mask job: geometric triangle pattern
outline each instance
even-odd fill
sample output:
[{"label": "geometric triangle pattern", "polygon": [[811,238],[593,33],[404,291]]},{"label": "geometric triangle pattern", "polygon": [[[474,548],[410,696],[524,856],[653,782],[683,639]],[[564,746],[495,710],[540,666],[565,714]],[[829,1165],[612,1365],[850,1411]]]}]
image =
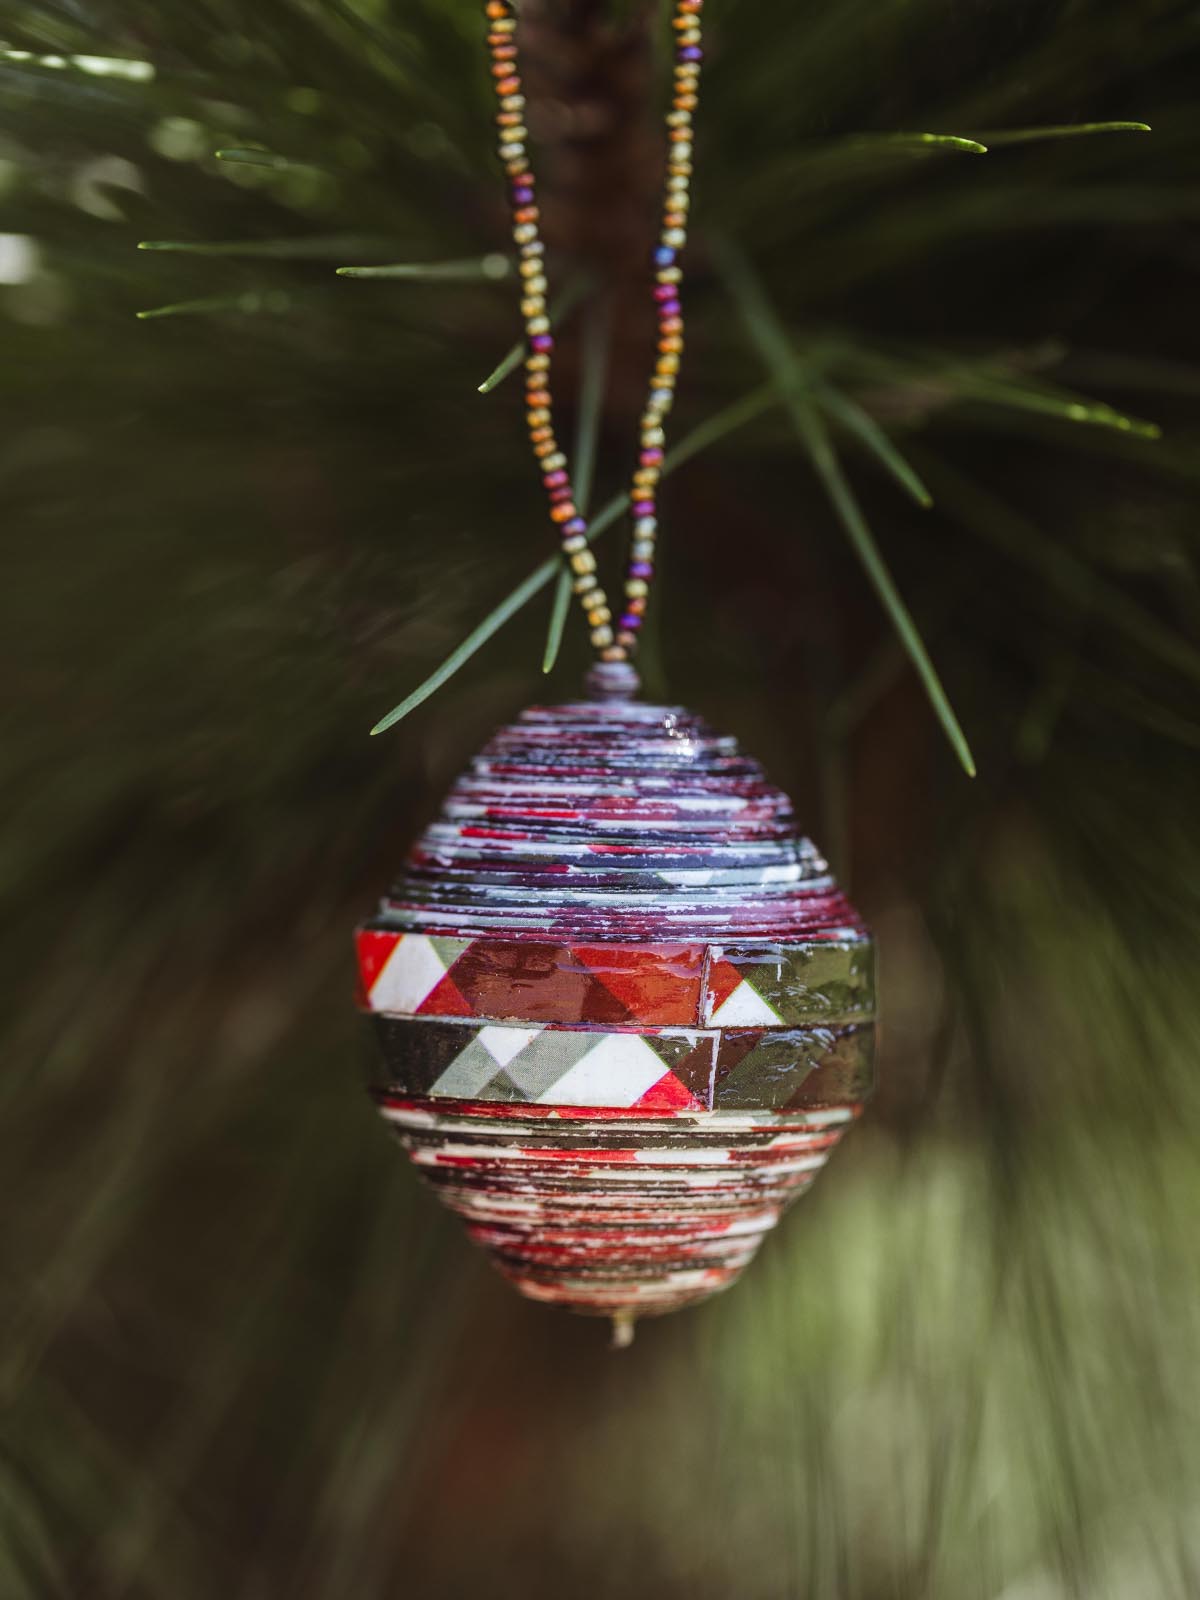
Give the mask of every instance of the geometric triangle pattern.
[{"label": "geometric triangle pattern", "polygon": [[367,1010],[395,1015],[477,1016],[551,1022],[740,1027],[777,1027],[869,1019],[874,1013],[871,948],[863,939],[788,945],[569,945],[540,941],[431,936],[368,925],[357,932],[360,983]]},{"label": "geometric triangle pattern", "polygon": [[716,1068],[717,1032],[684,1029],[614,1030],[604,1028],[380,1017],[375,1017],[383,1074],[377,1086],[422,1096],[629,1109],[657,1088],[660,1101],[671,1077],[672,1104],[702,1109],[708,1105]]},{"label": "geometric triangle pattern", "polygon": [[811,1109],[861,1103],[873,1088],[874,1029],[862,1024],[833,1029],[777,1030],[727,1030],[721,1033],[711,1104],[726,1109]]},{"label": "geometric triangle pattern", "polygon": [[[433,937],[368,925],[357,933],[360,980],[367,1009],[397,1015],[441,1015],[509,1017],[548,1022],[594,1021],[611,1023],[694,1024],[699,1021],[705,945],[575,945],[529,940]],[[445,979],[459,998],[456,1011],[447,1002],[448,989]]]},{"label": "geometric triangle pattern", "polygon": [[873,953],[867,940],[849,941],[827,941],[796,945],[754,943],[742,946],[715,946],[711,949],[700,1016],[701,1023],[722,1026],[788,1026],[802,1023],[865,1020],[874,1016]]},{"label": "geometric triangle pattern", "polygon": [[655,1102],[680,1108],[816,1108],[862,1101],[871,1090],[873,1032],[869,1026],[852,1025],[836,1029],[607,1029],[596,1026],[538,1025],[378,1015],[373,1019],[380,1045],[375,1087],[427,1097],[629,1109],[655,1090]]},{"label": "geometric triangle pattern", "polygon": [[789,800],[738,747],[685,709],[603,699],[528,710],[490,742],[458,780],[373,919],[357,933],[359,1002],[378,1040],[371,1092],[417,1168],[521,1292],[543,1302],[626,1319],[700,1300],[733,1282],[788,1203],[806,1190],[873,1088],[873,949],[869,934],[813,844],[798,833]]},{"label": "geometric triangle pattern", "polygon": [[397,935],[363,928],[357,935],[361,982],[368,998],[368,1008],[400,1014],[417,1014],[427,1004],[459,954],[467,947],[470,941],[414,935]]}]

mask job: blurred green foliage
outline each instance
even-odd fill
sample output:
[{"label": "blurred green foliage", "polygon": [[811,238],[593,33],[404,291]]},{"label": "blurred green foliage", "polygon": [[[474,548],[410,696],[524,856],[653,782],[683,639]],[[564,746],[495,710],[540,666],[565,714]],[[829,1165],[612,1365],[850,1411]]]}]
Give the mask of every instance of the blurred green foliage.
[{"label": "blurred green foliage", "polygon": [[[498,720],[537,695],[554,578],[408,721],[372,742],[371,723],[430,674],[551,549],[511,387],[478,390],[518,335],[476,7],[461,0],[0,1],[0,391],[8,553],[3,882],[7,913],[4,1424],[0,1591],[5,1600],[514,1595],[1187,1598],[1200,1590],[1197,1350],[1200,591],[1197,586],[1196,10],[1167,0],[846,0],[824,7],[710,0],[688,305],[690,346],[673,439],[692,442],[663,495],[670,538],[646,666],[652,689],[695,704],[767,760],[878,926],[885,988],[881,1092],[867,1122],[727,1301],[644,1328],[628,1356],[610,1357],[599,1329],[523,1304],[487,1272],[390,1149],[357,1085],[348,936],[450,778]],[[556,279],[616,295],[605,404],[585,403],[600,508],[621,491],[647,355],[646,326],[596,204],[569,191],[570,158],[629,138],[613,108],[654,15],[633,4],[544,0],[544,165]],[[849,495],[969,738],[981,776],[962,778],[825,492],[833,480]],[[824,486],[792,425],[798,396],[828,432]],[[568,421],[590,314],[568,319],[561,364]],[[585,658],[572,616],[549,692],[570,694]],[[456,263],[454,271],[358,280],[336,266]],[[773,331],[757,348],[745,332],[748,273]],[[1154,130],[1062,136],[1064,126],[1117,120]],[[719,241],[746,264],[735,304]]]}]

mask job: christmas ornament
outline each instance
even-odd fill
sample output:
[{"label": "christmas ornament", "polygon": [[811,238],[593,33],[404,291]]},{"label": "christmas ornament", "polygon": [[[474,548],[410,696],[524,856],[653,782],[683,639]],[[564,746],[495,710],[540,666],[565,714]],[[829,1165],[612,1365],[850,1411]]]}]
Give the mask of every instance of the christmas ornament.
[{"label": "christmas ornament", "polygon": [[[523,1294],[585,1313],[612,1315],[623,1333],[633,1318],[697,1301],[733,1282],[788,1203],[808,1187],[871,1089],[873,994],[870,938],[812,845],[796,833],[789,801],[737,747],[685,710],[605,698],[530,710],[498,733],[455,786],[376,916],[357,936],[363,997],[381,1045],[374,1086],[378,1104],[425,1178]],[[603,695],[613,669],[600,669],[592,687]]]},{"label": "christmas ornament", "polygon": [[683,708],[639,704],[634,656],[652,574],[666,422],[683,347],[678,253],[685,239],[699,65],[701,0],[677,0],[675,81],[663,219],[653,267],[659,338],[630,495],[633,525],[621,614],[615,627],[552,421],[546,282],[510,0],[487,0],[503,163],[510,186],[527,337],[526,398],[530,437],[596,655],[585,700],[529,710],[499,732],[456,784],[373,920],[357,932],[361,1002],[379,1039],[375,1100],[424,1177],[524,1295],[581,1312],[613,1317],[616,1343],[630,1339],[635,1318],[693,1303],[734,1282],[786,1205],[808,1187],[871,1090],[874,1004],[871,939],[811,843],[796,831],[790,802],[736,746]]}]

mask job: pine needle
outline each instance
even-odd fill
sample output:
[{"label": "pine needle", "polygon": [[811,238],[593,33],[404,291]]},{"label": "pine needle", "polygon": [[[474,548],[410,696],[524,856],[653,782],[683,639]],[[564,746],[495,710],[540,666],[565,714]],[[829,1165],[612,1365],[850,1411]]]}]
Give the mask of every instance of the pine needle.
[{"label": "pine needle", "polygon": [[[556,554],[543,562],[496,607],[422,684],[370,729],[372,736],[388,730],[420,705],[457,672],[502,626],[562,571],[561,558]],[[746,395],[692,430],[663,461],[663,476],[693,456],[779,402],[779,394],[772,385]],[[590,522],[588,541],[593,542],[624,513],[630,503],[627,492],[614,496]]]},{"label": "pine needle", "polygon": [[599,433],[604,401],[611,338],[612,304],[608,296],[603,296],[593,306],[585,322],[581,362],[580,386],[572,479],[576,503],[584,516],[591,497]]},{"label": "pine needle", "polygon": [[849,149],[894,149],[898,151],[946,151],[975,154],[985,154],[989,146],[980,139],[958,135],[923,132],[890,132],[886,133],[857,135],[843,142],[841,147]]},{"label": "pine needle", "polygon": [[[586,274],[582,274],[569,283],[550,307],[548,315],[552,328],[561,325],[584,298],[591,287],[591,281]],[[493,371],[478,387],[478,392],[482,394],[490,393],[521,364],[526,350],[525,342],[521,339],[512,347]]]},{"label": "pine needle", "polygon": [[560,650],[573,593],[572,575],[570,569],[560,561],[560,567],[548,625],[542,663],[542,672],[547,675],[553,670]]},{"label": "pine needle", "polygon": [[931,705],[967,775],[976,776],[976,765],[964,734],[909,611],[899,593],[874,538],[843,473],[824,422],[813,403],[810,377],[796,356],[787,335],[756,276],[738,249],[722,239],[713,250],[727,287],[768,370],[774,374],[794,424],[843,527],[922,682]]},{"label": "pine needle", "polygon": [[319,260],[343,256],[350,251],[368,251],[386,249],[392,241],[364,239],[360,237],[329,236],[255,240],[195,241],[165,240],[144,240],[138,242],[137,249],[143,251],[217,257]]},{"label": "pine needle", "polygon": [[[579,409],[574,453],[573,485],[579,513],[585,517],[591,493],[600,423],[603,406],[611,332],[611,301],[606,295],[594,305],[585,325],[581,366]],[[543,654],[542,672],[549,675],[555,665],[560,651],[573,590],[572,575],[564,561],[555,592]]]},{"label": "pine needle", "polygon": [[1123,132],[1152,132],[1150,125],[1137,121],[1120,120],[987,131],[977,136],[991,148],[1095,134]]},{"label": "pine needle", "polygon": [[779,404],[780,398],[777,385],[766,384],[750,392],[693,429],[672,449],[668,450],[664,459],[664,475],[706,449],[712,444]]},{"label": "pine needle", "polygon": [[513,264],[510,258],[497,252],[480,258],[435,262],[395,263],[373,266],[343,266],[336,269],[337,275],[350,278],[465,281],[485,280],[499,281],[511,276]]},{"label": "pine needle", "polygon": [[956,370],[948,374],[957,382],[961,382],[961,394],[981,401],[1055,417],[1065,421],[1107,428],[1147,440],[1159,440],[1162,431],[1157,423],[1120,412],[1103,402],[1098,402],[1043,384],[1024,383],[979,372],[961,372]]},{"label": "pine needle", "polygon": [[[1163,435],[1158,423],[1123,412],[1106,403],[999,364],[993,356],[976,364],[964,361],[954,353],[932,347],[916,346],[911,359],[882,359],[859,350],[850,353],[850,360],[859,368],[892,385],[933,383],[947,390],[946,399],[969,400],[1035,413],[1074,423],[1105,428],[1141,439],[1156,440]],[[1061,362],[1067,352],[1063,345],[1042,345],[1023,356],[1038,366]]]},{"label": "pine needle", "polygon": [[420,705],[455,674],[494,634],[552,580],[561,567],[561,558],[557,554],[542,563],[520,584],[475,628],[437,669],[415,690],[374,725],[370,731],[372,736],[380,734],[395,725]]},{"label": "pine needle", "polygon": [[905,491],[923,508],[929,508],[933,502],[929,491],[916,472],[901,454],[888,435],[869,412],[846,394],[830,385],[818,383],[815,392],[818,403],[862,443],[893,476]]},{"label": "pine needle", "polygon": [[921,680],[931,704],[966,774],[976,776],[975,762],[966,739],[913,620],[896,586],[841,468],[824,423],[813,406],[797,393],[789,404],[795,423],[805,440],[814,465],[853,545]]},{"label": "pine needle", "polygon": [[[710,446],[780,403],[780,395],[777,385],[769,384],[750,392],[693,429],[672,449],[668,450],[664,458],[662,476],[666,476]],[[605,530],[630,507],[629,494],[624,492],[612,498],[592,520],[589,529],[589,541]]]},{"label": "pine needle", "polygon": [[230,163],[256,166],[279,170],[290,169],[298,167],[312,168],[314,163],[298,162],[290,158],[264,148],[252,147],[231,147],[219,149],[214,152],[215,159]]},{"label": "pine needle", "polygon": [[208,297],[139,311],[134,314],[139,321],[171,316],[211,314],[227,312],[249,315],[266,312],[277,313],[289,310],[293,299],[286,291],[275,289],[264,291],[248,291],[235,295]]}]

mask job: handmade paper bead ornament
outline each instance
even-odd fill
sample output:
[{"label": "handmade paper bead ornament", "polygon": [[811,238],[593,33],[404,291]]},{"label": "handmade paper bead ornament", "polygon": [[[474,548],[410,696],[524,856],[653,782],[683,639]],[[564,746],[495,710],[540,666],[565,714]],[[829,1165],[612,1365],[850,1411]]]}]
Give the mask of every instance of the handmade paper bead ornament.
[{"label": "handmade paper bead ornament", "polygon": [[796,834],[789,801],[736,746],[681,709],[602,699],[529,710],[497,735],[454,787],[377,916],[358,934],[362,993],[382,1047],[374,1086],[379,1105],[426,1179],[524,1294],[575,1310],[627,1319],[696,1301],[733,1282],[787,1204],[810,1185],[872,1086],[872,945],[811,843]]},{"label": "handmade paper bead ornament", "polygon": [[631,495],[634,524],[622,614],[615,630],[551,420],[549,327],[532,177],[526,163],[511,5],[487,0],[503,142],[525,292],[530,433],[597,657],[583,700],[528,710],[496,735],[456,784],[376,915],[358,934],[360,1000],[377,1035],[376,1102],[424,1177],[524,1295],[584,1313],[612,1316],[618,1342],[627,1342],[635,1318],[693,1303],[734,1282],[786,1205],[809,1186],[871,1090],[874,1004],[871,939],[811,843],[797,832],[790,802],[737,747],[685,709],[638,703],[634,654],[653,568],[657,485],[683,333],[677,258],[686,225],[691,119],[699,74],[699,0],[678,0],[675,96],[663,228],[654,259],[661,338]]}]

